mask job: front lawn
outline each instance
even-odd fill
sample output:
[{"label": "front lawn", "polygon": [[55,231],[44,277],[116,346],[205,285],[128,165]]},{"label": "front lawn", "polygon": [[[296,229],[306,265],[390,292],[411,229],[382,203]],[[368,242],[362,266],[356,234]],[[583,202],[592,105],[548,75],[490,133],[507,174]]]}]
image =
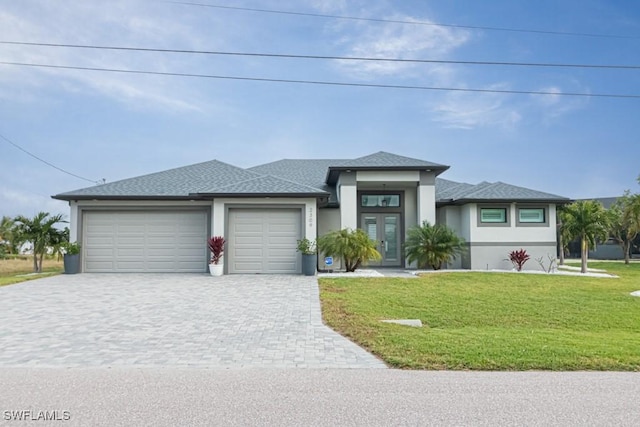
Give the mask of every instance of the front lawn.
[{"label": "front lawn", "polygon": [[[380,357],[391,366],[410,369],[503,370],[609,370],[640,371],[640,298],[629,296],[630,291],[640,290],[640,262],[627,266],[621,263],[593,263],[588,267],[601,268],[618,275],[619,279],[562,276],[494,273],[445,273],[431,274],[415,279],[389,278],[320,278],[324,321],[330,326]],[[381,319],[420,319],[426,327],[418,328],[382,323]]]},{"label": "front lawn", "polygon": [[33,274],[33,261],[31,257],[22,256],[17,258],[4,259],[0,259],[0,286],[12,284],[60,273],[63,271],[63,261],[55,259],[44,259],[43,272],[39,274]]}]

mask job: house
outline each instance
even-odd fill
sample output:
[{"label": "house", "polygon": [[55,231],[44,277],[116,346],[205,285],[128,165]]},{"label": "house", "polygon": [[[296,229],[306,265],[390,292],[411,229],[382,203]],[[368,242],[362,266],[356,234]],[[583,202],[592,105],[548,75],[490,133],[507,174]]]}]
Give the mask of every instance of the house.
[{"label": "house", "polygon": [[[446,224],[466,240],[468,247],[465,255],[449,267],[481,269],[510,268],[510,263],[504,259],[511,250],[524,248],[534,257],[556,255],[556,205],[568,202],[567,198],[498,182],[473,185],[438,178],[449,166],[382,152],[355,159],[285,159],[245,169],[215,160],[55,195],[54,199],[69,201],[71,240],[82,243],[82,272],[205,272],[207,263],[206,238],[211,235],[224,235],[228,242],[224,260],[226,273],[300,273],[301,257],[296,251],[296,241],[302,237],[313,239],[332,230],[347,228],[363,228],[377,244],[383,259],[374,265],[385,267],[408,267],[402,252],[406,232],[411,227],[426,221]],[[321,256],[318,268],[326,267]]]},{"label": "house", "polygon": [[[609,237],[605,242],[598,242],[595,248],[591,248],[588,253],[588,258],[596,260],[620,260],[624,259],[624,252],[622,247],[615,238]],[[581,244],[580,239],[575,239],[568,244],[568,256],[572,258],[581,258]],[[578,200],[593,200],[602,204],[605,209],[609,209],[615,204],[619,197],[604,197],[606,198],[583,199]],[[640,257],[640,234],[634,240],[630,248],[630,258],[636,258]]]}]

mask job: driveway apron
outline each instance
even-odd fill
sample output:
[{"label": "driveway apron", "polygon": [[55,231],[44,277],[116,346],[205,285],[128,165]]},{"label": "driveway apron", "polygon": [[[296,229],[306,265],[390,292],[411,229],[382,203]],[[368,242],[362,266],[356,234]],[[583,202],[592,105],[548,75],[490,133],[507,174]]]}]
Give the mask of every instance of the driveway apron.
[{"label": "driveway apron", "polygon": [[215,278],[198,274],[81,274],[54,276],[0,288],[0,367],[24,367],[173,366],[216,368],[271,367],[322,368],[385,368],[383,362],[324,325],[321,318],[317,279],[313,277],[276,275],[229,275]]}]

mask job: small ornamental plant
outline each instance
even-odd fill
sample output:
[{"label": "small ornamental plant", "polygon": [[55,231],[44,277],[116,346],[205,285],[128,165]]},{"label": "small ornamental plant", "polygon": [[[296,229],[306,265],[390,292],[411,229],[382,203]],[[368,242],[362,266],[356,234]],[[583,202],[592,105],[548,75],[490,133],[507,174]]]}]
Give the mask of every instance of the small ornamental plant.
[{"label": "small ornamental plant", "polygon": [[63,242],[62,245],[61,244],[64,254],[69,255],[76,255],[80,253],[80,251],[81,247],[79,243],[73,242]]},{"label": "small ornamental plant", "polygon": [[530,258],[530,257],[523,248],[519,250],[515,250],[509,253],[509,261],[511,261],[515,268],[518,272],[522,271],[524,265]]},{"label": "small ornamental plant", "polygon": [[302,239],[297,241],[297,251],[303,254],[304,255],[312,255],[316,254],[317,251],[315,242],[305,238]]},{"label": "small ornamental plant", "polygon": [[209,249],[211,253],[211,257],[210,264],[215,264],[215,265],[219,264],[223,254],[224,250],[224,246],[226,242],[223,236],[212,236],[207,240],[207,244]]}]

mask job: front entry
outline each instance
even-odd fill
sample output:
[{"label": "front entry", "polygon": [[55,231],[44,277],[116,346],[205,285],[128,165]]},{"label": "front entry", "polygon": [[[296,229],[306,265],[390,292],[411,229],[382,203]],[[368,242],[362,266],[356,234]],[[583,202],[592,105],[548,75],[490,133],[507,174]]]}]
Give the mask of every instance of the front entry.
[{"label": "front entry", "polygon": [[368,264],[372,266],[391,267],[402,267],[401,229],[400,225],[401,215],[398,213],[366,213],[361,215],[361,225],[363,230],[368,234],[369,238],[377,242],[377,248],[382,256],[382,260],[378,262],[371,262]]}]

